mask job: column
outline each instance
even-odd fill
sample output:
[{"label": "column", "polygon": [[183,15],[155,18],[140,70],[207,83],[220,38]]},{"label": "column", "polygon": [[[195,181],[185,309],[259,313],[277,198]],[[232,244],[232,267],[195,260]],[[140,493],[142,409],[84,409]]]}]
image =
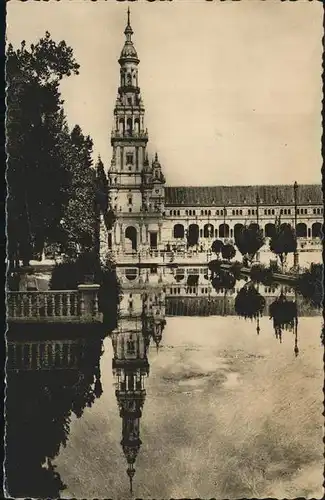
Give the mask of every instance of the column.
[{"label": "column", "polygon": [[120,224],[120,246],[121,244],[123,251],[125,247],[124,237],[123,224]]},{"label": "column", "polygon": [[118,223],[116,223],[114,229],[114,236],[115,244],[120,244],[121,238],[121,225]]}]

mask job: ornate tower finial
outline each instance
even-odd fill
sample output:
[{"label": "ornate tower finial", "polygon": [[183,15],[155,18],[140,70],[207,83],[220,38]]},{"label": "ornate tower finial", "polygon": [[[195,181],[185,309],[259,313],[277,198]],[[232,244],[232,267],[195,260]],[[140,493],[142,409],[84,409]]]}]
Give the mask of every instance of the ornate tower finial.
[{"label": "ornate tower finial", "polygon": [[129,477],[130,485],[130,493],[132,496],[133,492],[133,478],[135,474],[135,470],[133,464],[129,464],[129,465],[127,469],[127,473]]},{"label": "ornate tower finial", "polygon": [[158,161],[158,154],[156,151],[155,156],[155,161]]},{"label": "ornate tower finial", "polygon": [[126,36],[127,41],[131,42],[131,36],[133,35],[133,31],[130,22],[130,9],[128,6],[127,15],[127,25],[125,29],[124,33]]}]

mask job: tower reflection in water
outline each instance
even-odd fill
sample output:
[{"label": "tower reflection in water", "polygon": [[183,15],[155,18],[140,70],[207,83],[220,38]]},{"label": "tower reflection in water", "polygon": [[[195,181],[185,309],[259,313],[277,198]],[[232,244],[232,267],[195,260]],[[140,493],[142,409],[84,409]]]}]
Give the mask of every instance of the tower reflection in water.
[{"label": "tower reflection in water", "polygon": [[127,473],[130,483],[130,493],[133,493],[133,478],[135,474],[135,462],[142,443],[140,436],[140,422],[146,396],[145,384],[144,380],[149,374],[148,352],[151,340],[158,350],[165,324],[165,292],[162,284],[157,283],[152,287],[138,280],[134,283],[125,283],[123,287],[123,295],[120,306],[118,327],[112,332],[111,336],[114,354],[112,365],[116,386],[115,392],[122,422],[122,437],[121,444],[127,463]]}]

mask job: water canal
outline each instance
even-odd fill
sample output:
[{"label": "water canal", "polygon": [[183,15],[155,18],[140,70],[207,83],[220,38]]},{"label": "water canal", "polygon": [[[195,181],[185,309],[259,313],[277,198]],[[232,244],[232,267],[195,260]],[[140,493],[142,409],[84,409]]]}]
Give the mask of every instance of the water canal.
[{"label": "water canal", "polygon": [[[14,339],[9,345],[9,390],[15,391],[15,398],[8,401],[8,442],[9,458],[19,449],[20,456],[13,469],[9,462],[8,473],[20,476],[20,495],[71,498],[170,498],[317,497],[322,497],[323,467],[323,405],[323,349],[320,338],[322,319],[320,312],[299,298],[298,322],[277,328],[268,313],[269,305],[283,292],[289,302],[297,298],[292,290],[260,286],[259,293],[267,300],[263,313],[246,319],[236,314],[235,299],[244,282],[237,282],[234,290],[207,295],[202,289],[193,294],[188,290],[186,301],[183,292],[169,293],[181,285],[167,275],[161,280],[154,273],[145,281],[122,278],[123,299],[117,328],[111,333],[89,335],[67,334],[59,340],[52,338],[34,340],[31,348],[25,339]],[[37,367],[28,362],[28,354],[33,353]],[[183,304],[192,300],[192,307]]]}]

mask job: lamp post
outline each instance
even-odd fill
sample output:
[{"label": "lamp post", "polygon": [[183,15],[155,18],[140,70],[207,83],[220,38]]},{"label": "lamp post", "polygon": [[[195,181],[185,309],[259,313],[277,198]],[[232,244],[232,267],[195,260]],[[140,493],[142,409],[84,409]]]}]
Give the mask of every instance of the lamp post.
[{"label": "lamp post", "polygon": [[[256,193],[256,216],[257,226],[259,230],[259,210],[260,198],[258,193]],[[256,259],[259,263],[260,257],[259,252],[257,252],[256,257]]]},{"label": "lamp post", "polygon": [[256,215],[257,225],[259,225],[259,209],[260,199],[258,193],[256,193]]},{"label": "lamp post", "polygon": [[[295,181],[293,186],[294,190],[294,225],[295,235],[297,239],[297,203],[298,185],[296,181]],[[294,269],[297,270],[299,266],[299,254],[296,247],[296,251],[294,253]]]}]

